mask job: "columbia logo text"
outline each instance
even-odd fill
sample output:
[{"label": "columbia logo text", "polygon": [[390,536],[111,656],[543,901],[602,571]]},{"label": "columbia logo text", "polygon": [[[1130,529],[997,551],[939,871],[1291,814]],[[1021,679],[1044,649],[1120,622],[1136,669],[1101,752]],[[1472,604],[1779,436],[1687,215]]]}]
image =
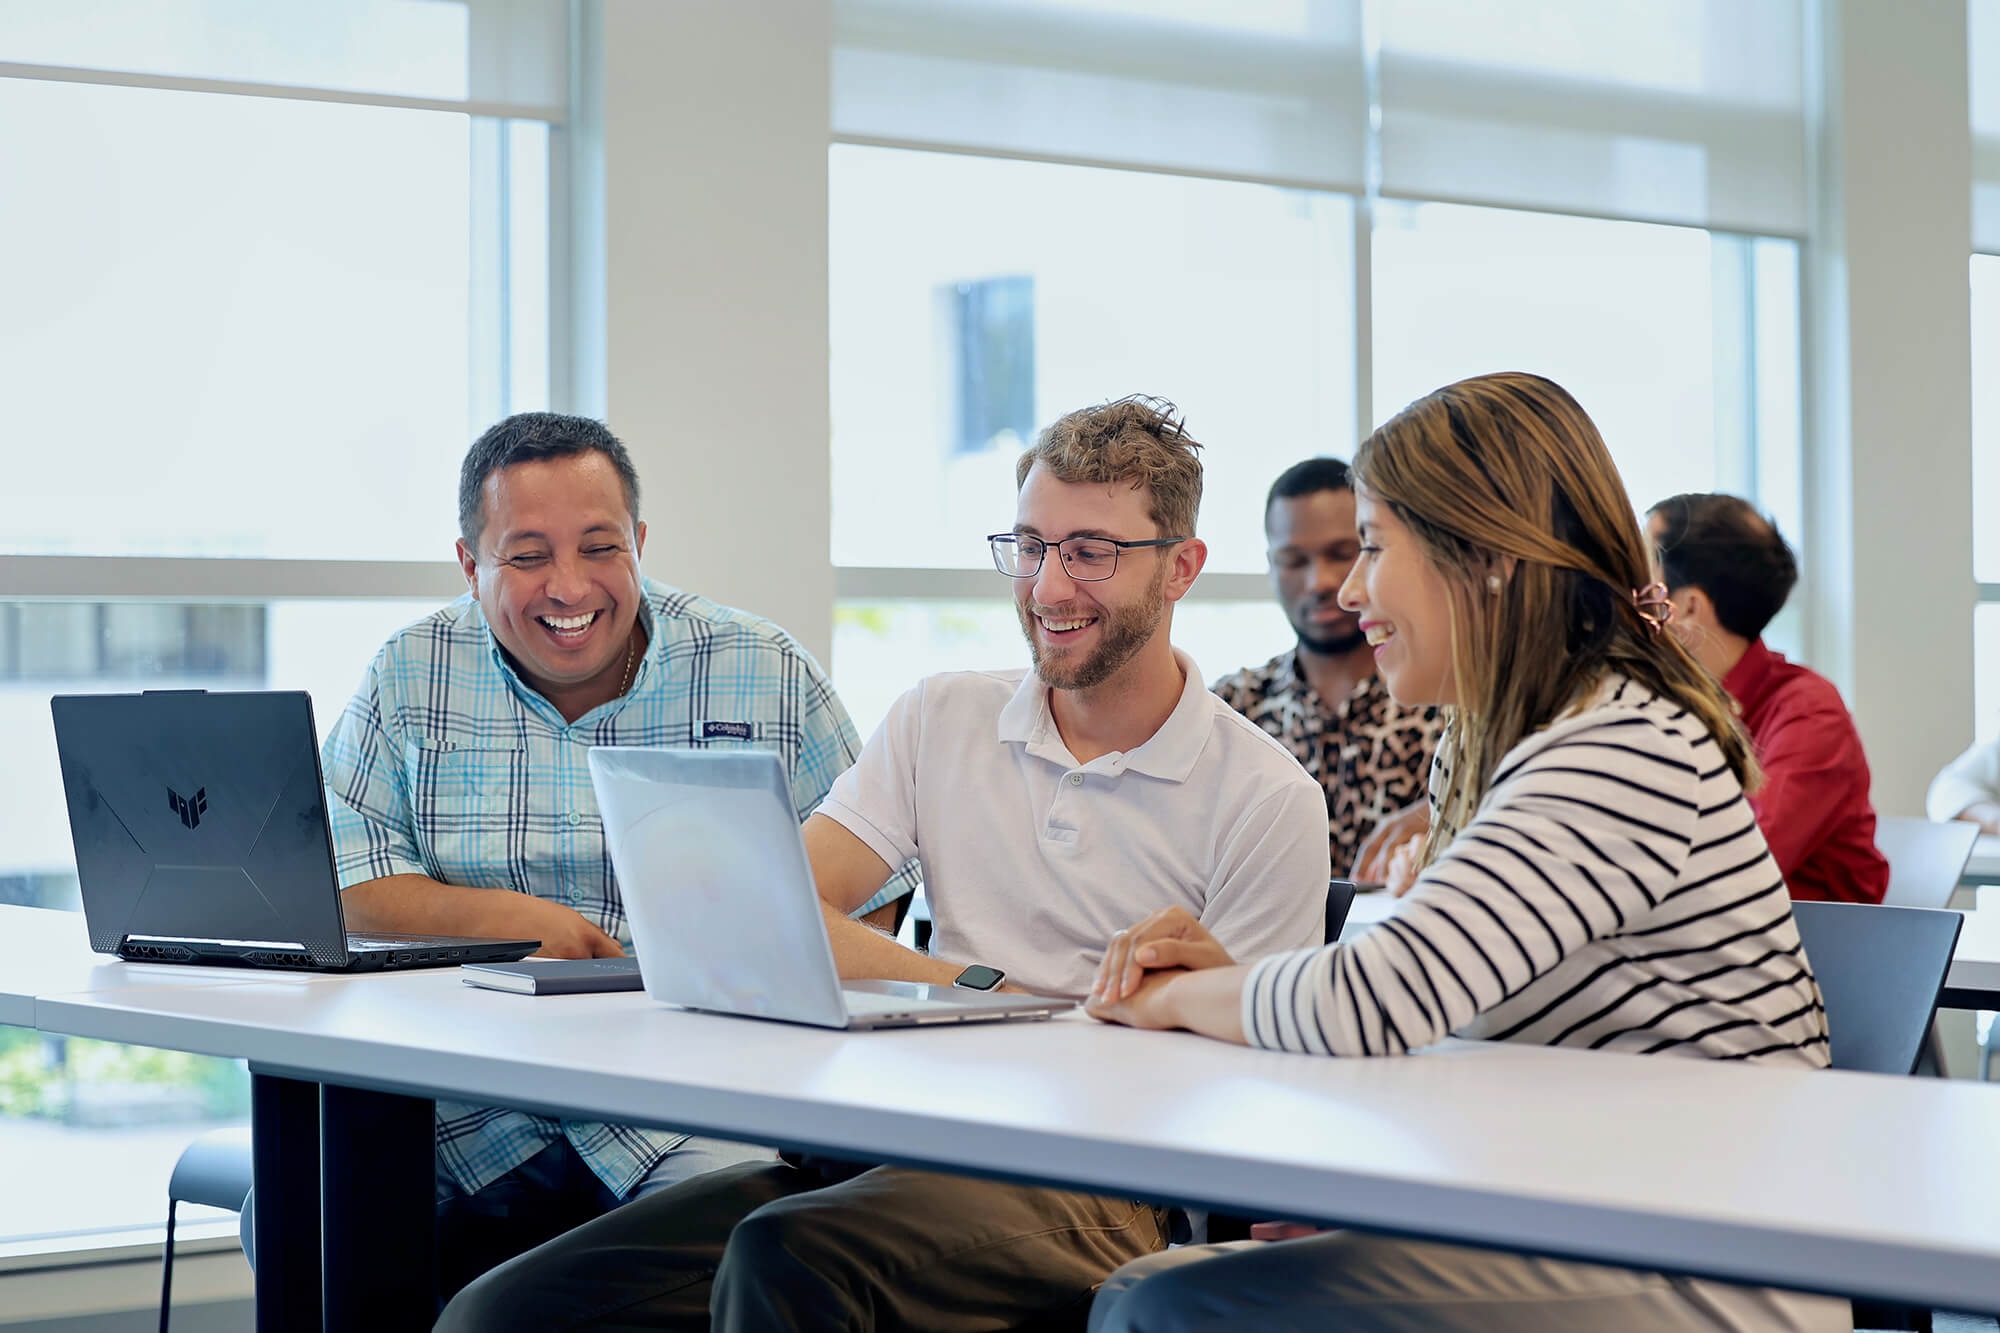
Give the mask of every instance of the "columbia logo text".
[{"label": "columbia logo text", "polygon": [[176,813],[185,827],[192,829],[197,828],[207,808],[205,787],[196,791],[191,798],[182,796],[169,787],[168,792],[170,808]]}]

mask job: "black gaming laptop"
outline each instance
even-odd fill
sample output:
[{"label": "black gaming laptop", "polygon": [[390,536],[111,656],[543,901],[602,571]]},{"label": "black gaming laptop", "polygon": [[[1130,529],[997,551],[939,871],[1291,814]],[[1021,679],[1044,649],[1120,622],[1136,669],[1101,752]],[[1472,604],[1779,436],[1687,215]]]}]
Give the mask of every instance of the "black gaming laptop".
[{"label": "black gaming laptop", "polygon": [[515,960],[534,952],[540,941],[349,934],[344,928],[310,700],[304,692],[212,693],[177,689],[122,695],[55,696],[52,709],[82,897],[92,949],[128,960],[351,972]]}]

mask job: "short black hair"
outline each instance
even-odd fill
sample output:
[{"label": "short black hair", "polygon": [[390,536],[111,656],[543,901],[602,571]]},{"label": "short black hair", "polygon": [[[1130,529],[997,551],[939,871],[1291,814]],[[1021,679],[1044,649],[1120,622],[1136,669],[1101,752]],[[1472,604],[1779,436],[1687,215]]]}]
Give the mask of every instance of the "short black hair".
[{"label": "short black hair", "polygon": [[1648,511],[1661,519],[1660,555],[1663,578],[1670,591],[1698,587],[1714,605],[1717,621],[1731,634],[1755,640],[1783,607],[1799,576],[1795,555],[1774,524],[1741,497],[1718,493],[1685,493],[1663,500]]},{"label": "short black hair", "polygon": [[1270,510],[1277,500],[1298,498],[1324,491],[1352,491],[1353,483],[1351,469],[1346,461],[1331,457],[1313,457],[1288,467],[1272,484],[1267,494],[1264,512],[1267,529]]},{"label": "short black hair", "polygon": [[473,443],[462,464],[459,488],[459,518],[461,535],[469,546],[476,546],[483,527],[483,487],[489,476],[511,465],[594,452],[605,456],[619,475],[628,511],[636,528],[639,518],[640,484],[627,449],[602,422],[585,417],[539,411],[514,414],[490,427]]}]

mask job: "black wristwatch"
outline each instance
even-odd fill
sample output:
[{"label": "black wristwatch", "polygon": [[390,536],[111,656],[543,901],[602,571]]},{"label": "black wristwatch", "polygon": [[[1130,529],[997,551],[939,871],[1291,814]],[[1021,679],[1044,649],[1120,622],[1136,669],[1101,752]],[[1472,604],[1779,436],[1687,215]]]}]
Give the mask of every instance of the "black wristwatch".
[{"label": "black wristwatch", "polygon": [[981,991],[991,991],[997,988],[1004,979],[1005,973],[998,969],[983,965],[974,964],[964,969],[954,980],[952,984],[957,987]]}]

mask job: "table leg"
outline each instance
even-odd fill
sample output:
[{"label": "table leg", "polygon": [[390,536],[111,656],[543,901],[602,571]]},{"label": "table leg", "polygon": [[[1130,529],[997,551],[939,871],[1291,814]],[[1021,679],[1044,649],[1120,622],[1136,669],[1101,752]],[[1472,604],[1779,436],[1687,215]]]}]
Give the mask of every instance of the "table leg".
[{"label": "table leg", "polygon": [[325,1323],[328,1333],[421,1331],[431,1329],[437,1314],[434,1136],[435,1102],[428,1099],[324,1085],[321,1102]]},{"label": "table leg", "polygon": [[257,1333],[299,1333],[320,1328],[321,1312],[319,1087],[315,1083],[252,1072],[252,1092],[255,1272]]}]

